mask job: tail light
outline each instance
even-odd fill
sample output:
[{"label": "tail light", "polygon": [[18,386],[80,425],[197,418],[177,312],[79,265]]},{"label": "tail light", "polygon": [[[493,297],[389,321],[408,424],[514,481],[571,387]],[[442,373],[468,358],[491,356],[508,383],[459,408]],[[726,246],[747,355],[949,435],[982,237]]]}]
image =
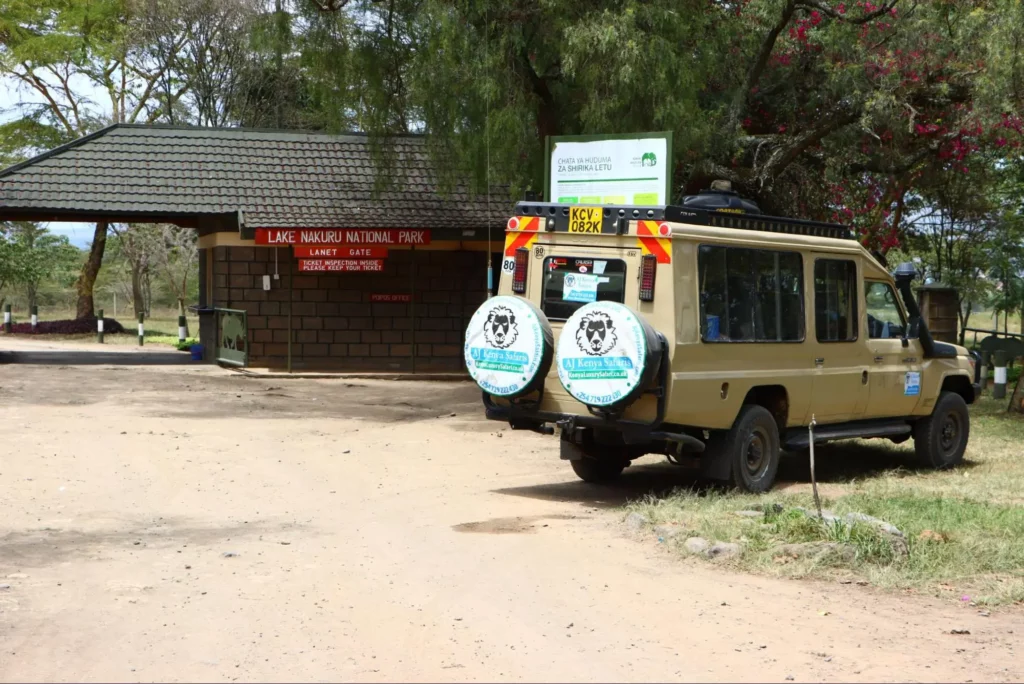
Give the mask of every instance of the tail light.
[{"label": "tail light", "polygon": [[512,286],[513,292],[517,294],[524,294],[526,291],[526,284],[528,264],[529,250],[525,248],[518,248],[515,254],[515,262]]},{"label": "tail light", "polygon": [[641,261],[639,295],[639,300],[646,302],[650,302],[654,300],[654,292],[657,263],[657,256],[649,254],[642,257]]}]

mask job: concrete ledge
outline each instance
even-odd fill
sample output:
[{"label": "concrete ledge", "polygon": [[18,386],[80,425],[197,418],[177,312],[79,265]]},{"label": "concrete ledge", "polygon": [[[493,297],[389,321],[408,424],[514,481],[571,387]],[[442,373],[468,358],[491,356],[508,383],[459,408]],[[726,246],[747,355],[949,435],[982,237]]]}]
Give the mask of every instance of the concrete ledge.
[{"label": "concrete ledge", "polygon": [[468,382],[472,380],[468,374],[460,373],[442,373],[434,372],[412,373],[376,372],[332,372],[298,371],[290,373],[275,369],[251,368],[236,368],[223,366],[224,370],[229,370],[243,377],[259,379],[328,379],[414,381],[453,382]]}]

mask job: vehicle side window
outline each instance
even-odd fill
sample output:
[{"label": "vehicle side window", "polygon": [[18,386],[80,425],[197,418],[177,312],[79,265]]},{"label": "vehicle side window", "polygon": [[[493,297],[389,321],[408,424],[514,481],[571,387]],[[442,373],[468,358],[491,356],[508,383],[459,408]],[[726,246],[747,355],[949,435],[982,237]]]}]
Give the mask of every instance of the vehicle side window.
[{"label": "vehicle side window", "polygon": [[803,282],[802,258],[800,253],[704,245],[700,247],[698,263],[701,309],[701,338],[706,342],[798,342],[804,339]]},{"label": "vehicle side window", "polygon": [[865,295],[869,338],[874,339],[891,339],[902,338],[906,332],[906,324],[894,290],[888,283],[865,281]]},{"label": "vehicle side window", "polygon": [[849,260],[817,259],[814,268],[815,304],[815,325],[818,342],[845,342],[857,340],[858,335],[857,292],[857,275],[856,262]]}]

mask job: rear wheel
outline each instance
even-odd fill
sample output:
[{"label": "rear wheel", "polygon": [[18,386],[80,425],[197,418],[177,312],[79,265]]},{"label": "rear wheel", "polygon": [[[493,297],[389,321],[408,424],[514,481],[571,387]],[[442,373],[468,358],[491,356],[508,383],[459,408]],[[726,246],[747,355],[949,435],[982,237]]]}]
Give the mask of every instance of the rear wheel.
[{"label": "rear wheel", "polygon": [[578,445],[564,438],[559,441],[562,460],[569,460],[575,474],[582,480],[589,483],[606,483],[615,480],[629,463],[628,458],[624,458],[619,449],[614,446],[596,443],[588,439],[584,445]]},{"label": "rear wheel", "polygon": [[758,405],[750,404],[743,406],[731,430],[713,436],[702,459],[710,459],[706,465],[702,463],[702,470],[714,479],[725,481],[729,480],[739,489],[753,493],[762,493],[768,491],[774,483],[780,460],[780,442],[777,424],[773,415],[765,408]]},{"label": "rear wheel", "polygon": [[970,428],[969,415],[966,403],[960,395],[953,392],[942,392],[930,416],[919,420],[914,427],[915,452],[920,462],[932,468],[943,469],[954,467],[962,462],[964,453],[968,442]]},{"label": "rear wheel", "polygon": [[627,464],[622,461],[592,459],[594,458],[584,458],[570,461],[573,470],[580,479],[588,483],[605,483],[610,482],[618,478]]}]

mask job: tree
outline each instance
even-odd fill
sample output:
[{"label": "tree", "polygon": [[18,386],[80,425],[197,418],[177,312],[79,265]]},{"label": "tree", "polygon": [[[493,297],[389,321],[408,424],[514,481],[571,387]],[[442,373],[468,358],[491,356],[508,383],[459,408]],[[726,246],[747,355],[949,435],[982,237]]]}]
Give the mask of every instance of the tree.
[{"label": "tree", "polygon": [[13,222],[8,224],[0,237],[0,289],[14,285],[24,286],[29,308],[36,306],[39,286],[45,280],[56,278],[66,282],[70,273],[79,268],[80,254],[65,236],[57,236],[38,224],[29,222]]},{"label": "tree", "polygon": [[161,258],[161,253],[165,251],[162,232],[160,226],[151,224],[130,224],[124,225],[112,224],[111,229],[116,239],[114,246],[114,259],[122,262],[127,268],[130,281],[129,297],[134,309],[135,315],[148,314],[150,310],[151,294],[150,280],[153,272]]},{"label": "tree", "polygon": [[[198,259],[198,238],[194,230],[163,223],[159,228],[160,246],[156,253],[156,261],[170,290],[174,294],[177,304],[179,316],[185,316],[185,300],[189,297],[190,283],[198,276],[195,269]],[[188,334],[186,321],[186,335]]]},{"label": "tree", "polygon": [[[159,6],[146,0],[0,0],[0,74],[14,80],[25,98],[16,104],[21,117],[6,125],[6,130],[18,133],[10,142],[0,144],[9,160],[17,152],[42,149],[83,136],[109,123],[155,122],[184,95],[188,84],[181,84],[160,96],[158,86],[172,65],[154,60],[152,51],[138,41],[145,36],[142,8]],[[76,286],[78,318],[94,317],[93,288],[102,263],[108,222],[97,222],[88,259],[84,263]],[[98,90],[108,98],[104,105],[92,99],[91,92]],[[182,45],[181,35],[171,38],[171,45]],[[171,7],[175,3],[162,3],[159,7]]]}]

